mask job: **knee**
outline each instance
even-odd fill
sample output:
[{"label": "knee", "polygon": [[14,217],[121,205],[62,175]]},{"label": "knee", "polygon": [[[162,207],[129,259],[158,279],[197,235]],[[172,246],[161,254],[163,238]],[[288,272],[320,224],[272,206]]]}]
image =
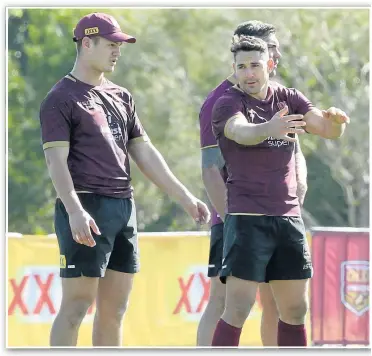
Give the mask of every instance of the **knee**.
[{"label": "knee", "polygon": [[126,312],[130,301],[126,300],[120,303],[116,305],[115,305],[108,303],[100,303],[97,307],[97,312],[96,310],[97,316],[101,319],[103,319],[109,321],[110,323],[114,323],[119,324],[121,323]]},{"label": "knee", "polygon": [[288,321],[292,324],[303,324],[308,310],[308,302],[305,300],[301,301],[299,301],[295,303],[288,305],[283,312],[279,313],[281,314],[281,319],[285,319],[282,321]]},{"label": "knee", "polygon": [[211,293],[208,303],[208,308],[213,311],[213,313],[219,316],[219,318],[222,314],[225,308],[225,295],[212,295]]},{"label": "knee", "polygon": [[92,303],[92,300],[78,299],[76,300],[72,300],[65,303],[61,306],[60,314],[64,316],[67,320],[70,326],[73,327],[79,326],[84,318],[88,310]]},{"label": "knee", "polygon": [[113,314],[114,318],[118,321],[121,321],[123,318],[128,308],[129,302],[130,301],[126,300],[124,302],[119,305],[115,308],[113,308]]},{"label": "knee", "polygon": [[243,325],[245,321],[248,317],[251,310],[255,302],[255,300],[250,299],[243,301],[239,301],[237,300],[233,303],[228,303],[229,305],[226,304],[226,308],[225,309],[226,313],[230,314],[233,319],[234,319],[236,323]]}]

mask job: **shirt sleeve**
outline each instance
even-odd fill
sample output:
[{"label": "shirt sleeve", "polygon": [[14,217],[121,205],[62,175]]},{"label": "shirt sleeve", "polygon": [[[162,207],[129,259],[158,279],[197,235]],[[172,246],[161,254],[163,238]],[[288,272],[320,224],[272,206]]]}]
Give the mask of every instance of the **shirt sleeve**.
[{"label": "shirt sleeve", "polygon": [[289,96],[293,110],[293,114],[297,114],[304,115],[312,109],[315,107],[312,103],[303,93],[296,89],[289,89]]},{"label": "shirt sleeve", "polygon": [[129,97],[130,114],[130,118],[128,124],[128,141],[133,142],[133,140],[139,140],[148,141],[149,139],[143,127],[137,114],[135,104],[133,99],[131,95]]},{"label": "shirt sleeve", "polygon": [[212,112],[213,106],[215,102],[207,99],[204,103],[201,109],[199,114],[200,136],[200,144],[202,149],[205,148],[217,146],[217,142],[212,130]]},{"label": "shirt sleeve", "polygon": [[218,99],[213,108],[212,115],[212,126],[214,135],[217,140],[222,136],[224,136],[224,132],[225,126],[229,119],[236,115],[238,113],[243,111],[242,103],[241,100],[237,100],[230,96],[225,96]]},{"label": "shirt sleeve", "polygon": [[59,101],[56,93],[44,99],[41,105],[39,114],[41,129],[41,135],[43,147],[44,150],[53,147],[68,147],[70,142],[71,126],[72,126],[71,122],[72,118],[71,109],[68,104],[69,103]]}]

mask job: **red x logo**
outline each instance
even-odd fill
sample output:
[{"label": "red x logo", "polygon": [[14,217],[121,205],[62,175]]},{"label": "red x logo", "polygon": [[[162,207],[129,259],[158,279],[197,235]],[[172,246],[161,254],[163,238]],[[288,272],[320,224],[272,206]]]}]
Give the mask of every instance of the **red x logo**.
[{"label": "red x logo", "polygon": [[26,306],[23,302],[22,296],[23,290],[29,278],[29,276],[24,276],[20,284],[18,286],[17,284],[15,280],[16,279],[12,279],[11,278],[10,283],[12,287],[14,295],[12,302],[8,309],[8,315],[13,315],[14,311],[17,306],[21,309],[22,313],[26,315],[28,314],[28,311]]},{"label": "red x logo", "polygon": [[44,304],[48,306],[50,314],[55,314],[56,312],[53,304],[49,296],[49,290],[54,277],[54,273],[50,273],[47,278],[47,280],[44,284],[41,280],[40,277],[41,276],[36,274],[34,277],[39,287],[41,294],[37,304],[34,310],[34,314],[40,314],[40,312]]},{"label": "red x logo", "polygon": [[178,278],[178,279],[182,294],[180,299],[174,311],[173,310],[173,314],[178,314],[180,311],[183,305],[184,305],[187,313],[191,313],[191,307],[188,296],[188,292],[194,279],[195,275],[196,274],[191,274],[185,286],[182,276]]},{"label": "red x logo", "polygon": [[[42,281],[40,275],[36,274],[34,276],[36,282],[39,288],[40,292],[40,296],[36,305],[33,311],[34,316],[40,313],[44,305],[48,306],[49,311],[52,315],[56,313],[53,302],[50,298],[49,293],[54,277],[54,273],[50,273],[47,278],[45,282]],[[28,309],[23,300],[23,292],[25,287],[29,281],[30,276],[23,276],[23,279],[18,286],[15,279],[10,279],[10,283],[13,290],[14,296],[12,301],[8,309],[8,315],[13,315],[16,308],[18,307],[24,315],[29,315]]]},{"label": "red x logo", "polygon": [[[181,297],[173,313],[174,314],[179,313],[183,305],[187,313],[200,313],[207,302],[208,302],[210,293],[210,279],[205,277],[204,273],[199,272],[191,274],[185,285],[184,281],[182,277],[178,278],[179,283],[181,291]],[[195,278],[195,276],[198,276],[202,285],[203,290],[203,294],[201,297],[196,310],[192,310],[189,298],[189,292],[191,288]]]}]

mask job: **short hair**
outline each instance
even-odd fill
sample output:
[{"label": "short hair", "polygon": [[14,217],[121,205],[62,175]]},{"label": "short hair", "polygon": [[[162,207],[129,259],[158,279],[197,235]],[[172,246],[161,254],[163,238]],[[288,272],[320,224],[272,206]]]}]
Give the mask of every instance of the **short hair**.
[{"label": "short hair", "polygon": [[251,36],[263,38],[276,33],[276,29],[275,28],[272,24],[264,23],[260,21],[254,20],[250,20],[252,21],[247,21],[240,24],[239,24],[234,32],[234,35],[243,36],[241,35],[247,36]]},{"label": "short hair", "polygon": [[[82,44],[82,39],[78,40],[73,39],[76,44],[77,53],[79,54],[81,52]],[[100,36],[86,36],[92,39],[94,44],[96,45],[99,41],[100,40]]]},{"label": "short hair", "polygon": [[232,42],[231,51],[234,55],[235,60],[238,52],[243,51],[249,52],[252,51],[257,51],[261,53],[268,53],[268,50],[267,43],[261,39],[256,37],[250,36],[239,36],[235,35]]}]

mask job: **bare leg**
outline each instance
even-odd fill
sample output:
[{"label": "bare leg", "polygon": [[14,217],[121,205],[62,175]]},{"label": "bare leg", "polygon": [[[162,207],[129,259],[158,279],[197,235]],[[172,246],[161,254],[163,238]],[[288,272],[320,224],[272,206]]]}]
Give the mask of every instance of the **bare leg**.
[{"label": "bare leg", "polygon": [[226,284],[226,296],[225,309],[222,318],[225,322],[235,327],[239,328],[243,327],[245,321],[249,315],[250,311],[253,306],[255,301],[258,282],[249,281],[230,276],[228,276]]},{"label": "bare leg", "polygon": [[98,283],[98,278],[82,277],[75,278],[61,278],[62,282],[62,300],[60,308],[51,328],[50,341],[50,346],[76,346],[78,337],[78,332],[82,321],[86,314],[88,309],[95,299]]},{"label": "bare leg", "polygon": [[123,318],[127,308],[129,299],[129,295],[132,289],[134,275],[120,272],[108,269],[106,271],[105,277],[100,280],[98,288],[97,303],[97,307],[93,325],[93,346],[122,346],[122,326]]},{"label": "bare leg", "polygon": [[255,302],[256,294],[258,283],[256,282],[243,280],[235,277],[229,276],[226,283],[226,293],[225,310],[217,324],[213,337],[212,346],[229,346],[235,347],[239,346],[240,337],[243,325],[249,314]]},{"label": "bare leg", "polygon": [[198,327],[197,334],[197,346],[210,346],[212,342],[213,335],[218,321],[220,319],[225,307],[225,301],[226,289],[225,285],[221,283],[219,277],[210,277],[210,294],[208,303],[206,308],[202,316]]},{"label": "bare leg", "polygon": [[307,346],[307,338],[305,324],[305,319],[308,308],[308,279],[303,280],[295,280],[271,281],[270,283],[278,307],[280,318],[278,326],[278,346]]},{"label": "bare leg", "polygon": [[270,281],[270,285],[272,289],[278,308],[281,320],[289,324],[296,325],[304,324],[307,311],[308,311],[308,278],[303,280],[282,280]]},{"label": "bare leg", "polygon": [[279,316],[276,303],[270,286],[268,283],[260,283],[259,286],[260,295],[260,299],[262,304],[261,332],[261,337],[263,346],[277,346],[277,342],[278,322]]}]

